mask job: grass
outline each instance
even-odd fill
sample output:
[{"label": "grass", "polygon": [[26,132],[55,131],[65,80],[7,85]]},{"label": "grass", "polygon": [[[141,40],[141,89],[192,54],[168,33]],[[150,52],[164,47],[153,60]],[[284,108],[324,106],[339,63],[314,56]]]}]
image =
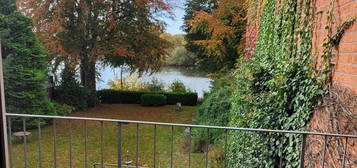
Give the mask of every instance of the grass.
[{"label": "grass", "polygon": [[[101,105],[86,111],[74,113],[70,116],[75,116],[97,118],[104,118],[130,120],[136,120],[177,123],[185,123],[190,124],[195,115],[196,107],[184,106],[182,112],[174,112],[174,106],[152,107],[143,107],[139,105]],[[122,149],[124,157],[123,161],[130,160],[133,162],[129,165],[135,165],[137,161],[139,166],[144,166],[153,167],[154,163],[154,126],[150,125],[139,125],[138,130],[140,136],[136,136],[137,124],[127,124],[123,126],[123,142]],[[156,149],[156,167],[161,168],[165,168],[170,167],[171,161],[171,127],[163,126],[157,126]],[[57,126],[56,154],[57,166],[59,168],[69,167],[69,127],[68,120],[56,120]],[[72,168],[84,167],[85,163],[84,156],[84,121],[72,121]],[[100,134],[101,126],[100,122],[87,121],[88,129],[88,167],[93,167],[92,163],[98,163],[101,161],[100,148]],[[113,164],[117,163],[117,123],[104,122],[104,162]],[[188,152],[184,150],[183,145],[187,138],[184,133],[184,128],[174,127],[173,154],[173,167],[188,167]],[[52,126],[42,127],[42,139],[41,143],[42,153],[41,159],[43,168],[53,167],[53,141]],[[38,167],[38,162],[39,154],[38,150],[39,144],[37,130],[31,130],[31,135],[28,137],[27,148],[28,167]],[[21,140],[13,139],[12,160],[14,168],[24,168],[24,147]],[[191,167],[205,167],[205,154],[201,153],[191,153]],[[209,161],[209,167],[218,167],[213,161]],[[137,139],[138,137],[138,160],[136,160]]]}]

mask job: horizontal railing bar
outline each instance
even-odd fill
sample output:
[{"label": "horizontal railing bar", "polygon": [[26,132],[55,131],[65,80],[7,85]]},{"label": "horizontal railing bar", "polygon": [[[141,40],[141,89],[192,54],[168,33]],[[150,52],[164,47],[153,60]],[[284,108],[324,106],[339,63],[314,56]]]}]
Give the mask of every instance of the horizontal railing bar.
[{"label": "horizontal railing bar", "polygon": [[275,133],[300,134],[312,135],[325,136],[336,137],[340,137],[357,138],[357,135],[338,134],[330,133],[309,132],[303,131],[298,131],[280,130],[264,129],[246,128],[234,127],[212,126],[204,125],[182,124],[174,123],[152,122],[146,121],[124,120],[112,119],[96,118],[78,117],[60,116],[40,115],[22,114],[6,113],[7,116],[17,117],[38,118],[58,119],[77,120],[97,121],[110,122],[130,123],[139,124],[153,125],[168,126],[186,127],[197,128],[221,129],[235,130],[240,131],[258,132]]},{"label": "horizontal railing bar", "polygon": [[[119,165],[115,164],[104,163],[104,166],[115,167],[119,167],[117,166]],[[126,165],[122,164],[122,167],[129,168],[136,168],[136,166]],[[94,167],[99,166],[102,164],[100,163],[94,163],[92,164]]]}]

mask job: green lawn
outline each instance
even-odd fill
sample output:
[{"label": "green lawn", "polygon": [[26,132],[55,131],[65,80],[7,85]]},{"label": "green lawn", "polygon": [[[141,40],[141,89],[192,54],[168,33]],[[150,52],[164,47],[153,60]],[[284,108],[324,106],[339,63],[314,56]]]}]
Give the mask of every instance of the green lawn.
[{"label": "green lawn", "polygon": [[[143,107],[139,105],[101,105],[86,111],[74,113],[71,116],[133,120],[181,123],[192,123],[197,107],[192,107],[184,106],[182,112],[174,112],[174,106],[154,107]],[[153,154],[154,148],[154,127],[151,125],[139,125],[139,158],[138,162],[140,166],[144,166],[153,167],[154,159]],[[156,167],[166,168],[170,167],[171,141],[171,127],[157,126]],[[69,167],[69,145],[68,120],[56,120],[57,124],[57,139],[56,148],[57,160],[57,167],[62,168]],[[72,121],[72,168],[84,167],[84,126],[83,121]],[[104,125],[104,162],[115,164],[117,161],[117,130],[116,123],[106,123]],[[100,122],[88,122],[88,166],[93,168],[92,164],[100,161]],[[134,162],[130,165],[135,165],[136,161],[136,124],[128,124],[123,126],[123,144],[122,148],[124,157],[124,161],[128,158]],[[188,167],[188,152],[183,150],[184,134],[184,128],[175,127],[174,132],[174,144],[173,163],[174,167]],[[52,126],[42,127],[42,167],[46,168],[53,167],[53,153]],[[38,134],[37,130],[31,130],[31,134],[28,138],[28,167],[38,167]],[[24,168],[24,146],[20,143],[13,142],[12,157],[13,163],[15,168]],[[205,155],[202,153],[195,153],[191,155],[191,167],[205,167]],[[211,160],[209,167],[217,167]]]}]

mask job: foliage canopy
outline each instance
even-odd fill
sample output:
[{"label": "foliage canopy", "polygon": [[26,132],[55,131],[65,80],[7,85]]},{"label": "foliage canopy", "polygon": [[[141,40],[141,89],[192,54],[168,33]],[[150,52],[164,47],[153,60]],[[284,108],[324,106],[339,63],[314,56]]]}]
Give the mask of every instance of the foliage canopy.
[{"label": "foliage canopy", "polygon": [[[200,9],[191,11],[193,14],[186,14],[193,17],[186,17],[186,27],[187,35],[186,37],[188,41],[186,47],[198,56],[198,64],[208,71],[214,72],[223,69],[233,69],[237,59],[243,55],[244,43],[243,36],[245,32],[246,22],[246,10],[243,1],[229,0],[223,0],[218,2],[213,5],[211,10],[206,10]],[[187,7],[187,11],[191,8]]]},{"label": "foliage canopy", "polygon": [[100,60],[113,66],[117,66],[126,65],[141,72],[151,70],[155,71],[159,68],[163,61],[163,57],[166,53],[166,48],[170,46],[167,41],[162,39],[159,35],[163,32],[164,24],[153,16],[163,13],[169,13],[170,7],[165,1],[159,0],[136,0],[114,1],[104,1],[96,0],[92,1],[82,0],[77,1],[71,0],[52,1],[32,0],[23,0],[19,2],[22,11],[33,19],[38,37],[52,53],[53,59],[56,63],[69,60],[73,65],[72,66],[80,65],[81,82],[84,87],[95,91],[96,87],[95,81],[96,75],[96,62]]},{"label": "foliage canopy", "polygon": [[[5,93],[6,98],[7,112],[12,113],[18,113],[44,115],[60,115],[64,113],[63,109],[49,100],[46,88],[46,82],[48,79],[47,73],[48,55],[44,50],[43,46],[39,43],[35,37],[35,35],[32,31],[32,21],[24,16],[20,12],[16,12],[14,7],[13,9],[4,11],[2,7],[0,15],[0,39],[2,39],[2,48],[5,60],[4,65]],[[31,127],[37,125],[34,120],[28,121],[28,126]],[[19,128],[21,121],[15,120],[14,129]],[[6,6],[10,8],[15,6]],[[5,1],[1,0],[2,4]]]}]

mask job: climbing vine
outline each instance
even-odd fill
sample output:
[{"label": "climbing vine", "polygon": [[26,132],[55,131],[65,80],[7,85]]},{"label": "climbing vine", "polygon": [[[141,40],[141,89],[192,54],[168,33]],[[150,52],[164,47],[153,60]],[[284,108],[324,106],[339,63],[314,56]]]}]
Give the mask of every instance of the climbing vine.
[{"label": "climbing vine", "polygon": [[320,79],[323,84],[323,85],[327,86],[326,90],[327,89],[331,86],[332,82],[332,70],[334,66],[331,59],[337,56],[333,53],[333,49],[338,46],[343,35],[346,29],[350,27],[356,20],[356,18],[352,18],[348,19],[343,23],[341,25],[337,26],[336,32],[337,33],[333,34],[333,29],[335,26],[335,20],[334,16],[335,10],[334,9],[335,0],[330,0],[330,8],[327,13],[327,24],[325,28],[327,32],[327,35],[325,39],[325,43],[323,45],[324,48],[322,56],[323,63],[321,69],[320,75]]},{"label": "climbing vine", "polygon": [[[264,9],[259,27],[259,34],[255,54],[252,59],[240,66],[236,72],[236,83],[232,99],[232,106],[229,118],[229,126],[286,130],[305,130],[317,102],[327,92],[326,86],[333,68],[331,60],[334,56],[333,50],[339,43],[344,32],[357,19],[349,19],[339,26],[335,26],[334,19],[334,0],[330,1],[330,8],[327,13],[328,23],[326,27],[328,33],[324,46],[322,67],[316,68],[312,66],[314,59],[312,52],[312,35],[316,14],[313,1],[305,0],[298,1],[294,0],[264,0]],[[301,136],[295,135],[265,134],[261,133],[234,132],[231,138],[228,156],[229,167],[279,167],[294,168],[299,166],[299,154],[301,143]],[[336,34],[332,31],[334,27],[337,27]]]},{"label": "climbing vine", "polygon": [[[242,65],[236,72],[236,86],[235,91],[232,97],[232,107],[230,115],[230,126],[273,129],[294,130],[304,130],[313,110],[316,98],[319,94],[320,89],[314,72],[311,66],[312,58],[311,52],[312,44],[312,18],[311,1],[307,0],[298,1],[292,0],[288,0],[276,2],[275,0],[266,0],[264,6],[264,11],[261,20],[255,56],[249,61]],[[294,135],[264,134],[240,132],[236,132],[233,136],[230,145],[231,152],[228,155],[229,167],[277,167],[280,165],[284,167],[297,167],[299,164],[299,149],[301,137]]]}]

